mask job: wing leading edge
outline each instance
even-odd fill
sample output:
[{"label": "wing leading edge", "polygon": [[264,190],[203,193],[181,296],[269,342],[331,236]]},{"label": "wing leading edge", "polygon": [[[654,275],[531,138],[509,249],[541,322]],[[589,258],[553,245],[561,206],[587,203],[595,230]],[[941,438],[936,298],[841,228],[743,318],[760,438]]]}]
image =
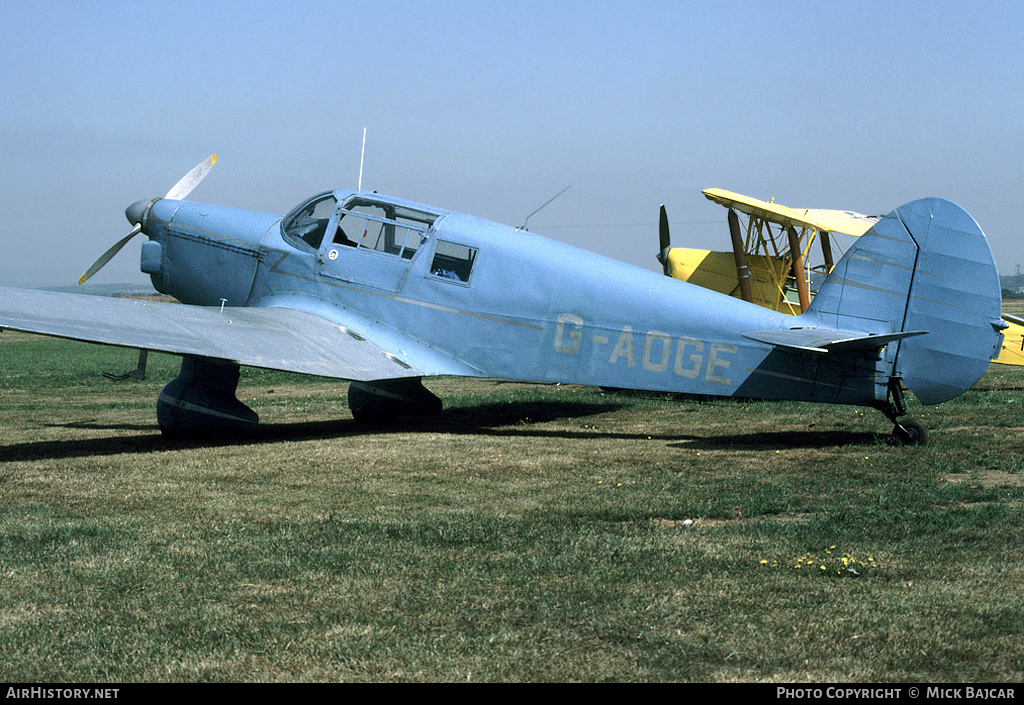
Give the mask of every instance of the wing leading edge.
[{"label": "wing leading edge", "polygon": [[351,330],[314,314],[286,308],[218,308],[169,303],[0,287],[0,329],[4,328],[103,344],[227,360],[243,365],[351,380],[369,381],[423,376],[421,372]]},{"label": "wing leading edge", "polygon": [[727,208],[733,208],[748,215],[763,219],[776,224],[810,228],[820,231],[835,232],[855,236],[864,235],[879,219],[850,211],[827,209],[795,209],[771,202],[764,201],[721,189],[709,188],[702,192],[709,199]]}]

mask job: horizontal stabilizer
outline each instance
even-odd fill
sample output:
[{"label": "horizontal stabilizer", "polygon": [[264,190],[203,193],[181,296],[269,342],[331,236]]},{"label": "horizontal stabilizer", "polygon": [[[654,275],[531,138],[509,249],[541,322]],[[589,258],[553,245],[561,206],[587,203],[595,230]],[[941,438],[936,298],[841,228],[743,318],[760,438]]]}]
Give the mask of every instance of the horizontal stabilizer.
[{"label": "horizontal stabilizer", "polygon": [[748,332],[741,334],[746,338],[778,347],[818,353],[842,350],[870,350],[879,349],[891,342],[928,333],[928,331],[910,331],[876,335],[837,330],[817,328],[794,328]]}]

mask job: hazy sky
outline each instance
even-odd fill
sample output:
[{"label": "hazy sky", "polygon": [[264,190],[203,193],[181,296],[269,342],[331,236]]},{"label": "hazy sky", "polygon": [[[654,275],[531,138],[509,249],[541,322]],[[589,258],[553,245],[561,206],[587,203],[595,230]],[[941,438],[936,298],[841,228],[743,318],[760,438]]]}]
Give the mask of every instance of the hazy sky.
[{"label": "hazy sky", "polygon": [[[658,205],[669,208],[674,244],[727,249],[726,211],[702,197],[701,189],[714,186],[797,207],[842,208],[876,215],[922,195],[949,198],[968,210],[988,234],[1001,274],[1023,263],[1022,144],[1024,140],[1024,4],[1018,1],[784,2],[573,2],[517,0],[513,2],[217,2],[92,2],[5,0],[0,31],[0,284],[72,284],[92,261],[130,229],[122,211],[135,200],[160,196],[194,165],[216,151],[221,161],[189,198],[282,214],[314,192],[357,186],[363,127],[368,128],[363,187],[516,225],[567,185],[570,189],[529,221],[530,230],[656,271]],[[93,279],[98,282],[147,282],[138,269],[140,236]]]}]

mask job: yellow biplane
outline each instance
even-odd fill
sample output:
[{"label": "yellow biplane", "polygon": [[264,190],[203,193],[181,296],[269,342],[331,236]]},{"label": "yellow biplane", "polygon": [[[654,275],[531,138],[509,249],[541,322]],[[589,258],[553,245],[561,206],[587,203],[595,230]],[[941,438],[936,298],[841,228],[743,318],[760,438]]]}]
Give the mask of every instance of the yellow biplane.
[{"label": "yellow biplane", "polygon": [[[671,246],[666,210],[662,205],[660,216],[660,250],[658,258],[666,275],[788,314],[797,315],[805,311],[818,288],[845,250],[840,240],[859,237],[868,231],[880,218],[850,211],[822,209],[794,209],[713,187],[702,192],[707,198],[727,208],[732,252],[720,252]],[[1004,331],[1002,350],[994,362],[1024,366],[1024,320],[1004,313],[1003,318],[1009,327]],[[738,214],[746,216],[745,228]]]}]

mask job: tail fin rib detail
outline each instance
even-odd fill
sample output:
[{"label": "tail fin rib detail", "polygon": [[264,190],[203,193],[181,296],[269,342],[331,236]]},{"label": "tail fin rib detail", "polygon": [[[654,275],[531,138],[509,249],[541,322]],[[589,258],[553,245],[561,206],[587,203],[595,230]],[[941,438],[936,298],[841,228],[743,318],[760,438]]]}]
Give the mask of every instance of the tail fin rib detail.
[{"label": "tail fin rib detail", "polygon": [[970,215],[956,204],[935,197],[910,202],[884,217],[849,249],[820,288],[806,316],[822,327],[881,336],[913,331],[928,331],[925,335],[895,338],[886,350],[885,359],[892,364],[891,378],[901,379],[922,403],[935,404],[954,398],[971,387],[982,375],[1001,344],[1001,295],[996,267],[984,233]]},{"label": "tail fin rib detail", "polygon": [[894,372],[923,404],[934,404],[954,398],[977,382],[1001,347],[1001,292],[996,266],[985,235],[970,215],[953,203],[938,199],[924,199],[904,205],[897,212],[920,250],[907,307],[905,327],[931,330],[931,335],[901,341]]}]

